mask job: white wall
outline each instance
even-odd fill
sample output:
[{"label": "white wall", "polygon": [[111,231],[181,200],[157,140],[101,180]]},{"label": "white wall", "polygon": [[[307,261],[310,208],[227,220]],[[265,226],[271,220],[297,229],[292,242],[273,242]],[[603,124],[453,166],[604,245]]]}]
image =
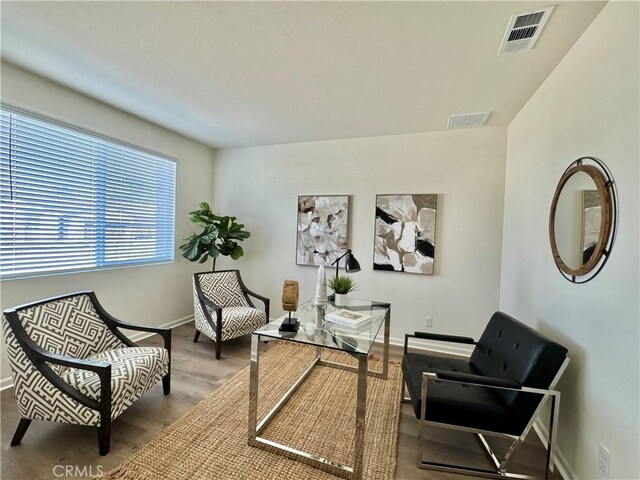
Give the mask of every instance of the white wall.
[{"label": "white wall", "polygon": [[[431,315],[434,320],[433,331],[478,336],[498,304],[503,209],[506,128],[484,128],[473,130],[416,134],[220,150],[216,151],[214,165],[214,211],[237,216],[253,235],[244,244],[246,255],[236,262],[226,259],[219,262],[218,267],[238,267],[249,288],[267,295],[273,300],[272,316],[281,315],[281,288],[285,278],[300,281],[300,301],[313,297],[317,268],[308,266],[296,266],[296,212],[298,195],[351,194],[351,247],[362,268],[361,272],[351,275],[360,286],[359,297],[392,302],[392,337],[402,338],[404,333],[424,329],[424,316]],[[433,276],[372,270],[375,197],[376,193],[438,193],[435,272]]]},{"label": "white wall", "polygon": [[[210,148],[160,127],[108,106],[100,102],[8,64],[2,62],[1,79],[1,96],[4,103],[26,109],[173,157],[177,160],[176,217],[176,248],[181,240],[192,232],[188,214],[199,202],[210,198],[212,189],[212,162],[213,152]],[[104,307],[117,318],[134,323],[156,325],[165,324],[193,314],[190,274],[200,266],[184,260],[177,251],[174,263],[142,267],[135,267],[77,274],[67,274],[20,280],[0,281],[0,303],[2,309],[43,298],[84,289],[94,290]],[[2,366],[0,375],[4,380],[11,374],[2,343]]]},{"label": "white wall", "polygon": [[[538,327],[568,347],[572,363],[559,387],[563,394],[559,437],[561,449],[578,478],[604,478],[597,465],[599,443],[606,445],[611,453],[610,478],[640,479],[639,460],[639,244],[639,38],[638,30],[639,4],[635,2],[610,2],[604,9],[510,125],[508,133],[508,150],[500,307]],[[617,183],[620,205],[618,236],[609,261],[599,276],[587,284],[575,285],[563,279],[555,267],[549,246],[547,228],[549,207],[556,184],[567,165],[579,156],[597,156],[609,166]]]}]

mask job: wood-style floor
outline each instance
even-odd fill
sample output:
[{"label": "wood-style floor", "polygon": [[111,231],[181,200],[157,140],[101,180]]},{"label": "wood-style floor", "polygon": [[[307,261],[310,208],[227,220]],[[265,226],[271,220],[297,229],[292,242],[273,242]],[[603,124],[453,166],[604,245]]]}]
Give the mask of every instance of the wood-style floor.
[{"label": "wood-style floor", "polygon": [[[246,337],[223,343],[221,360],[214,360],[214,343],[202,335],[198,343],[193,343],[193,323],[173,329],[172,392],[164,397],[160,383],[156,386],[114,421],[112,428],[111,451],[107,456],[99,456],[97,449],[97,434],[94,428],[34,421],[27,432],[20,447],[9,447],[10,441],[19,420],[12,388],[4,391],[0,395],[2,409],[0,458],[1,462],[0,479],[5,480],[31,480],[65,478],[87,478],[116,467],[132,453],[156,436],[159,432],[249,363],[250,339]],[[471,478],[463,476],[418,469],[416,465],[417,422],[409,405],[403,404],[398,446],[398,460],[395,478],[404,480],[425,479],[445,480]],[[435,460],[447,462],[461,462],[489,466],[478,441],[468,434],[451,433],[433,430],[428,435],[430,456]],[[533,431],[514,461],[525,468],[538,468],[544,464],[545,451]],[[398,361],[401,357],[401,348],[392,346],[391,358]],[[159,345],[160,341],[152,337],[138,343],[146,345]],[[562,479],[556,472],[553,479]],[[382,350],[376,346],[378,355]]]}]

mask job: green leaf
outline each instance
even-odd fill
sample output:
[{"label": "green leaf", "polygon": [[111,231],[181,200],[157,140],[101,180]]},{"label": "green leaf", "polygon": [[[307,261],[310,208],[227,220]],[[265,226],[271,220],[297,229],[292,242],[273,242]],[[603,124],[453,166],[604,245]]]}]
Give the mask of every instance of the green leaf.
[{"label": "green leaf", "polygon": [[207,246],[207,252],[209,255],[210,256],[214,258],[218,256],[220,253],[220,251],[218,247],[215,243],[213,243]]},{"label": "green leaf", "polygon": [[231,255],[234,249],[237,244],[233,242],[228,239],[227,239],[220,245],[219,246],[220,252],[222,255],[227,256]]},{"label": "green leaf", "polygon": [[199,258],[200,254],[199,247],[199,243],[194,243],[194,244],[190,246],[183,251],[183,256],[189,260],[191,261],[195,261]]},{"label": "green leaf", "polygon": [[242,257],[244,253],[242,248],[241,246],[236,244],[230,256],[231,256],[232,259],[237,260],[241,257]]},{"label": "green leaf", "polygon": [[212,226],[212,228],[207,227],[207,228],[203,234],[201,234],[200,238],[200,242],[204,244],[210,244],[215,241],[218,237],[219,234],[218,229]]}]

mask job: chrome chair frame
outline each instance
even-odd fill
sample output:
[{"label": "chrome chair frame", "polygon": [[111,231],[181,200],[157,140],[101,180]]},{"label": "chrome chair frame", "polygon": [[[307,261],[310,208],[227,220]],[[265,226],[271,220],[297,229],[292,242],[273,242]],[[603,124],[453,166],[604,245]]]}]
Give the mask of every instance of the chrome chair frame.
[{"label": "chrome chair frame", "polygon": [[[493,478],[511,478],[527,480],[549,480],[551,474],[554,470],[557,431],[561,394],[555,388],[559,380],[570,362],[570,358],[566,357],[550,385],[548,389],[533,388],[524,386],[517,388],[439,378],[437,372],[423,372],[422,376],[421,395],[422,400],[419,422],[419,430],[417,454],[417,468]],[[520,436],[515,435],[448,424],[426,420],[426,401],[429,381],[436,381],[469,385],[544,395]],[[424,430],[428,425],[452,430],[475,433],[495,466],[495,470],[490,470],[472,467],[425,461],[423,457]],[[546,460],[544,477],[520,474],[507,471],[507,466],[513,454],[525,440],[549,398],[551,401],[551,409],[549,423],[549,434],[546,447]],[[503,457],[499,458],[491,448],[486,439],[485,435],[507,438],[512,441]],[[410,398],[405,397],[405,379],[403,373],[402,384],[402,402],[410,402]],[[409,338],[419,338],[414,335],[405,334],[404,353],[407,353]],[[468,360],[471,355],[455,354]],[[434,351],[423,347],[422,350],[429,352]]]}]

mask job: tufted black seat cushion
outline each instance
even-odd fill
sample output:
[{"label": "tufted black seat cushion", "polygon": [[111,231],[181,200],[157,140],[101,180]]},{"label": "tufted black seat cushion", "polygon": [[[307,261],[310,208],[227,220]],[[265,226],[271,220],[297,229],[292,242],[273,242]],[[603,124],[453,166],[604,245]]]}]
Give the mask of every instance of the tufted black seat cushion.
[{"label": "tufted black seat cushion", "polygon": [[[538,332],[502,312],[496,312],[489,321],[468,362],[464,360],[413,353],[406,353],[403,358],[402,367],[416,417],[420,418],[422,372],[450,371],[498,378],[516,382],[522,385],[537,388],[548,388],[566,357],[567,350]],[[431,421],[517,435],[522,433],[543,396],[535,394],[430,380],[427,391],[426,419]]]},{"label": "tufted black seat cushion", "polygon": [[[508,429],[510,422],[508,409],[501,400],[491,389],[447,382],[436,381],[430,381],[428,385],[426,410],[428,420],[486,430],[495,430],[496,425],[500,426],[501,430]],[[422,372],[449,371],[475,374],[477,373],[467,361],[457,359],[412,353],[407,353],[403,358],[402,366],[406,384],[410,394],[411,401],[416,417],[420,418]]]}]

